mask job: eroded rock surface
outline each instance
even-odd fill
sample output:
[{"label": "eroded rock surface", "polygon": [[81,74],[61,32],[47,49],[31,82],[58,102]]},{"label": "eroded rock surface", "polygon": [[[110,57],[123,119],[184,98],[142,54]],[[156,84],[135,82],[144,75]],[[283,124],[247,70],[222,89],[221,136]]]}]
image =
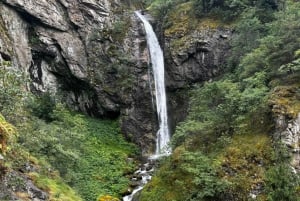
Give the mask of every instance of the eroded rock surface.
[{"label": "eroded rock surface", "polygon": [[[157,117],[151,89],[151,73],[148,68],[150,63],[143,25],[133,12],[129,11],[127,3],[117,0],[52,0],[48,1],[4,0],[0,5],[0,52],[2,60],[11,61],[15,67],[28,73],[32,81],[30,88],[32,92],[40,93],[48,91],[55,96],[59,94],[68,105],[77,110],[96,117],[120,118],[122,132],[130,139],[141,147],[145,155],[154,151],[157,126]],[[170,122],[172,128],[185,117],[188,100],[183,92],[186,86],[198,82],[208,80],[222,71],[222,65],[225,59],[228,46],[228,40],[226,36],[230,34],[228,30],[220,29],[197,31],[188,36],[189,41],[184,41],[184,45],[178,48],[172,43],[180,38],[176,37],[161,37],[166,58],[166,81],[167,85]]]},{"label": "eroded rock surface", "polygon": [[8,173],[1,177],[0,190],[0,200],[7,200],[14,201],[23,200],[44,201],[48,200],[48,194],[34,185],[32,181],[25,176],[18,172],[13,171]]},{"label": "eroded rock surface", "polygon": [[230,29],[220,28],[212,29],[195,30],[187,36],[185,36],[186,40],[182,41],[181,36],[175,37],[166,37],[165,40],[166,64],[168,74],[167,79],[167,84],[169,88],[179,88],[192,83],[206,81],[218,75],[223,72],[223,68],[225,65],[226,59],[229,53],[229,41],[232,34]]},{"label": "eroded rock surface", "polygon": [[292,119],[287,118],[287,116],[283,115],[279,115],[276,119],[276,130],[275,137],[281,140],[289,149],[291,153],[292,157],[291,164],[297,171],[298,173],[300,170],[300,112],[297,117],[298,118]]}]

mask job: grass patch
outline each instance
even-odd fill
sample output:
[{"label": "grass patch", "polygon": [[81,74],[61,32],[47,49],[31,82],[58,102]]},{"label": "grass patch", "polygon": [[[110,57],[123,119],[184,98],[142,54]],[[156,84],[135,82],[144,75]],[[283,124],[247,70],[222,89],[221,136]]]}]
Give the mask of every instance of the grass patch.
[{"label": "grass patch", "polygon": [[49,193],[49,201],[82,201],[82,200],[76,192],[69,186],[58,177],[51,177],[43,175],[41,175],[35,172],[36,173],[30,173],[29,175],[30,177],[38,187],[45,191]]}]

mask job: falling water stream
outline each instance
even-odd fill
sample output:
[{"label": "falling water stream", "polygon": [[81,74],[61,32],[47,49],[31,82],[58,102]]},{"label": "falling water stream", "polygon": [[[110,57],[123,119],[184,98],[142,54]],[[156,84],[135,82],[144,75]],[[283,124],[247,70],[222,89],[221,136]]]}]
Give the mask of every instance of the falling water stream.
[{"label": "falling water stream", "polygon": [[156,151],[155,155],[159,156],[160,155],[168,155],[171,151],[168,145],[170,140],[169,130],[168,125],[167,106],[166,101],[165,82],[164,69],[164,59],[163,52],[159,44],[158,40],[154,31],[151,25],[145,17],[140,12],[136,12],[136,14],[142,21],[144,25],[146,33],[147,40],[147,44],[149,49],[150,54],[155,86],[155,94],[157,114],[158,115],[159,129],[157,132],[156,147]]},{"label": "falling water stream", "polygon": [[[136,176],[141,178],[140,185],[135,188],[130,195],[124,197],[122,201],[136,201],[136,195],[142,190],[144,186],[151,178],[151,173],[154,171],[151,165],[149,169],[149,162],[157,159],[162,156],[166,156],[171,154],[171,148],[169,147],[170,137],[169,129],[168,125],[167,106],[165,87],[164,65],[164,61],[163,52],[159,44],[158,40],[154,31],[151,25],[148,21],[145,16],[138,11],[134,13],[140,18],[144,25],[146,33],[148,49],[149,49],[152,68],[154,80],[155,92],[156,107],[158,116],[159,128],[157,132],[156,141],[156,151],[154,156],[150,156],[148,163],[144,164],[140,169],[135,172]],[[132,178],[136,180],[136,177]]]}]

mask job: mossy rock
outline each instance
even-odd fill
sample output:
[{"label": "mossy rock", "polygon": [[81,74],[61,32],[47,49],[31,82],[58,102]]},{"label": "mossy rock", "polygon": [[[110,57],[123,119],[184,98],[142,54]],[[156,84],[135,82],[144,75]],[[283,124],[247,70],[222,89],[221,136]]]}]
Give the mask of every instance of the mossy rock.
[{"label": "mossy rock", "polygon": [[186,3],[180,4],[174,9],[173,9],[167,17],[165,21],[165,36],[170,37],[182,37],[194,31],[200,31],[204,29],[215,29],[221,27],[227,27],[227,28],[231,26],[230,24],[226,24],[216,17],[208,17],[200,18],[196,17],[193,11],[193,2],[188,2]]},{"label": "mossy rock", "polygon": [[273,113],[278,114],[283,114],[287,115],[291,118],[296,118],[300,112],[300,92],[299,87],[300,89],[300,82],[299,84],[280,86],[275,87],[271,93],[269,104],[274,107],[272,109]]},{"label": "mossy rock", "polygon": [[234,136],[230,145],[226,147],[220,155],[214,162],[219,165],[220,169],[219,174],[223,179],[225,179],[231,183],[230,192],[233,195],[242,199],[246,199],[251,191],[257,187],[264,184],[265,174],[267,168],[272,162],[272,145],[270,137],[266,134],[256,134],[236,135]]}]

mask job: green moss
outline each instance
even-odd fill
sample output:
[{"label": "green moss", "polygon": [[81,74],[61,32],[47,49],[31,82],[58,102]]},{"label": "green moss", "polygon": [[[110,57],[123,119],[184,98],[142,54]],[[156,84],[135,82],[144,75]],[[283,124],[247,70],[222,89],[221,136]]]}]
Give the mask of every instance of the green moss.
[{"label": "green moss", "polygon": [[193,39],[192,33],[203,30],[215,29],[219,27],[230,27],[230,25],[223,22],[217,18],[207,17],[199,19],[194,15],[193,8],[193,2],[188,2],[177,5],[174,9],[172,9],[164,21],[164,35],[169,38],[171,38],[171,48],[177,51],[188,48],[188,45],[194,41],[199,39]]},{"label": "green moss", "polygon": [[37,186],[38,187],[44,190],[49,193],[49,201],[82,201],[82,200],[76,192],[69,186],[62,181],[61,178],[51,176],[54,178],[48,177],[50,176],[41,175],[37,173],[30,173],[29,175],[30,177]]},{"label": "green moss", "polygon": [[186,3],[180,4],[174,9],[170,12],[166,19],[165,26],[166,27],[165,31],[165,35],[171,37],[177,36],[178,37],[183,36],[191,32],[198,31],[200,31],[204,29],[215,29],[219,27],[230,27],[230,24],[227,24],[223,22],[217,17],[213,17],[213,16],[201,18],[200,19],[195,16],[193,12],[193,4],[192,2],[188,2]]},{"label": "green moss", "polygon": [[291,117],[292,118],[296,118],[300,112],[300,93],[299,89],[300,87],[300,83],[296,84],[288,85],[282,85],[275,87],[271,93],[269,104],[273,106],[273,107],[272,111],[276,114],[285,114]]},{"label": "green moss", "polygon": [[264,186],[264,179],[266,170],[272,161],[272,153],[273,153],[271,140],[270,137],[264,134],[260,134],[254,133],[255,134],[239,135],[235,135],[232,140],[231,144],[224,149],[222,153],[218,156],[215,162],[219,165],[219,176],[231,183],[230,192],[236,197],[241,199],[245,199],[249,196],[249,192],[254,189],[259,185]]}]

